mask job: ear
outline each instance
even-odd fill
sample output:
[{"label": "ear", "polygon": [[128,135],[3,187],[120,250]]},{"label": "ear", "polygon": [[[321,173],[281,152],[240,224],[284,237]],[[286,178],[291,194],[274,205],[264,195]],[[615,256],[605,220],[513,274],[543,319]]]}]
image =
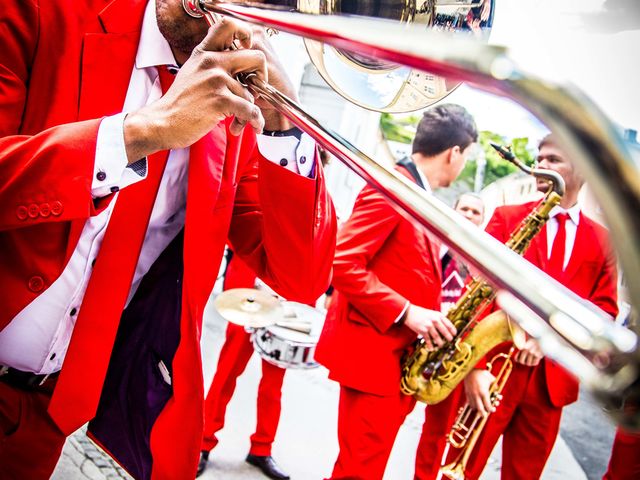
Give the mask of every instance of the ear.
[{"label": "ear", "polygon": [[448,150],[447,157],[447,163],[452,163],[452,162],[457,156],[461,154],[460,146],[456,145],[452,147],[451,146]]}]

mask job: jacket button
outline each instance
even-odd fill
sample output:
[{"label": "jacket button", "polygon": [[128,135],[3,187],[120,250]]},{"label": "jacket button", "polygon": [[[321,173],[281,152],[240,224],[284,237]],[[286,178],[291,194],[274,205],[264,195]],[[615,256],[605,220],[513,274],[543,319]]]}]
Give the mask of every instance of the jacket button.
[{"label": "jacket button", "polygon": [[51,207],[49,203],[44,203],[40,205],[40,215],[45,218],[49,216],[51,212]]},{"label": "jacket button", "polygon": [[107,175],[106,174],[104,171],[99,171],[98,173],[97,171],[96,177],[98,181],[103,181],[105,180]]},{"label": "jacket button", "polygon": [[25,220],[28,216],[28,209],[25,207],[27,206],[19,205],[16,210],[16,214],[17,218],[21,220]]},{"label": "jacket button", "polygon": [[30,204],[28,208],[28,213],[29,217],[33,218],[37,218],[39,216],[40,212],[39,208],[37,204]]},{"label": "jacket button", "polygon": [[300,159],[300,163],[302,164],[306,163],[306,156],[301,156]]},{"label": "jacket button", "polygon": [[288,160],[286,158],[282,158],[279,163],[280,165],[284,167],[288,165]]},{"label": "jacket button", "polygon": [[51,203],[51,212],[54,216],[58,216],[62,213],[63,207],[62,203],[59,201],[55,201]]},{"label": "jacket button", "polygon": [[36,293],[42,291],[44,287],[44,281],[42,277],[40,276],[32,276],[28,281],[28,287],[31,291]]}]

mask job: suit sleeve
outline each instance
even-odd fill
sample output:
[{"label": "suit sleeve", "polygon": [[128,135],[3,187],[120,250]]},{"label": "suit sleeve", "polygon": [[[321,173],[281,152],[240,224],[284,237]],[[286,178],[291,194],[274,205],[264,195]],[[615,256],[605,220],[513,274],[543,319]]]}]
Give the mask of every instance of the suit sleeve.
[{"label": "suit sleeve", "polygon": [[[31,63],[35,54],[39,23],[38,7],[34,1],[17,2],[8,1],[0,9],[0,36],[2,43],[0,50],[0,180],[0,230],[14,229],[44,222],[61,221],[87,217],[97,212],[90,192],[99,120],[57,126],[34,135],[20,135],[20,129],[26,107]],[[51,213],[39,207],[45,203],[52,206]]]},{"label": "suit sleeve", "polygon": [[502,207],[498,207],[495,211],[485,228],[485,231],[504,244],[508,240],[509,236],[509,232],[507,231],[505,215]]},{"label": "suit sleeve", "polygon": [[352,215],[339,232],[334,267],[333,285],[360,314],[379,331],[383,333],[392,326],[407,304],[408,300],[380,280],[372,268],[376,254],[381,250],[401,220],[399,215],[382,195],[369,186],[363,189],[356,202]]},{"label": "suit sleeve", "polygon": [[292,172],[262,157],[255,146],[255,136],[249,136],[249,141],[243,143],[243,148],[250,150],[250,160],[240,174],[229,235],[229,240],[234,250],[256,274],[264,282],[280,295],[289,300],[312,304],[326,291],[331,279],[331,265],[335,248],[336,223],[335,212],[325,185],[324,175],[319,160],[316,166],[316,178],[310,179]]}]

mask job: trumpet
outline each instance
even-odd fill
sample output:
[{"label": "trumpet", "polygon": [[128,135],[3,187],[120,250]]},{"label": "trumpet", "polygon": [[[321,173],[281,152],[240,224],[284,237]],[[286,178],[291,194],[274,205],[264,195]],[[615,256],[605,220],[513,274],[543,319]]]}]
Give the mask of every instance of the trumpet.
[{"label": "trumpet", "polygon": [[[325,44],[321,51],[336,50],[336,58],[355,60],[360,71],[368,65],[378,72],[386,72],[394,62],[437,76],[470,83],[479,88],[511,98],[528,108],[553,131],[558,134],[561,145],[584,175],[600,202],[628,281],[631,301],[640,308],[640,221],[637,213],[640,208],[640,184],[637,170],[619,135],[606,118],[594,105],[576,91],[547,79],[539,79],[520,70],[503,48],[486,45],[473,36],[457,37],[445,31],[428,31],[422,26],[407,24],[407,19],[433,19],[438,0],[410,0],[406,2],[332,2],[304,0],[290,1],[285,8],[262,4],[225,3],[214,0],[184,0],[185,8],[200,16],[220,14],[294,34]],[[392,204],[451,247],[498,289],[498,300],[504,310],[538,340],[545,354],[573,373],[604,402],[613,403],[630,390],[639,388],[640,353],[637,334],[611,322],[601,311],[556,282],[490,236],[459,220],[451,209],[394,171],[368,157],[339,135],[324,127],[293,101],[254,77],[250,87],[267,100],[357,174],[385,194]],[[403,84],[411,87],[396,95],[406,103],[415,92],[410,75]],[[363,17],[367,12],[399,20],[403,23]],[[435,101],[446,93],[446,89],[429,100]],[[631,422],[640,418],[636,416],[622,419]],[[360,90],[362,83],[353,86]]]},{"label": "trumpet", "polygon": [[[447,440],[450,446],[461,451],[453,462],[441,467],[439,471],[443,476],[453,480],[464,480],[466,467],[471,454],[489,418],[490,413],[484,416],[467,404],[461,408],[449,434]],[[487,365],[487,370],[492,372],[494,365],[501,358],[503,362],[490,386],[489,393],[492,407],[496,408],[502,398],[502,392],[513,369],[513,362],[512,357],[516,349],[513,345],[507,353],[500,353],[494,356]]]}]

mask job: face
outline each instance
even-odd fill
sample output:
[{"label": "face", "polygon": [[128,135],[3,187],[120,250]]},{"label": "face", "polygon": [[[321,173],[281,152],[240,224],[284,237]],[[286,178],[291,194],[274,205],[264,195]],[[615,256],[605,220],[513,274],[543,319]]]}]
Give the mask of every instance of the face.
[{"label": "face", "polygon": [[479,198],[469,195],[462,195],[458,201],[455,210],[477,226],[482,224],[484,217],[484,208],[483,201]]},{"label": "face", "polygon": [[171,47],[177,60],[182,64],[190,56],[192,51],[204,38],[208,29],[208,22],[203,18],[197,19],[189,16],[184,10],[181,0],[156,0],[156,15],[159,28]]},{"label": "face", "polygon": [[448,173],[445,186],[449,186],[459,175],[462,171],[471,152],[474,144],[471,144],[462,151],[459,146],[452,147],[451,150],[447,172]]},{"label": "face", "polygon": [[[540,149],[536,162],[537,167],[554,171],[561,175],[565,182],[566,191],[574,191],[579,190],[583,183],[583,178],[575,169],[573,165],[567,158],[562,150],[558,147],[552,144],[545,144]],[[549,189],[549,184],[546,180],[537,179],[537,187],[539,191],[545,192]]]}]

